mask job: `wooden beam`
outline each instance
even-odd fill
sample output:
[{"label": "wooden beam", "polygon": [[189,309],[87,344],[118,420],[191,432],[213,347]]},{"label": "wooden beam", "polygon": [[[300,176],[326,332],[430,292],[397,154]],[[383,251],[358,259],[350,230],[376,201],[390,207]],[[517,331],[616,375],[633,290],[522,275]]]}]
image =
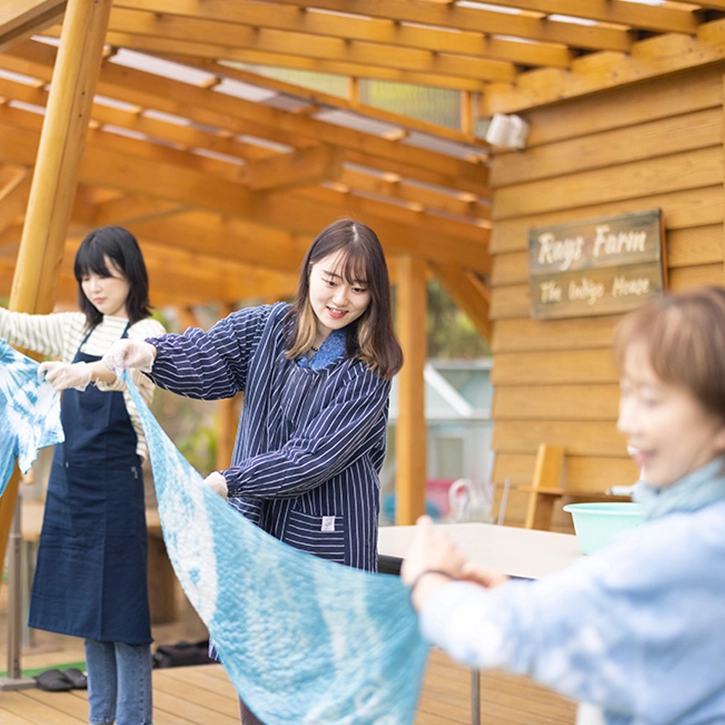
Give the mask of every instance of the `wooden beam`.
[{"label": "wooden beam", "polygon": [[365,66],[400,69],[409,72],[428,73],[474,80],[510,81],[515,73],[515,66],[507,61],[489,59],[482,56],[470,56],[444,51],[407,47],[403,45],[339,38],[339,30],[333,35],[319,35],[262,27],[258,22],[253,25],[232,24],[226,21],[209,20],[207,16],[190,19],[178,16],[118,8],[113,11],[109,26],[109,41],[122,47],[141,48],[157,48],[157,52],[175,52],[183,55],[233,59],[235,49],[258,51],[275,54],[294,55],[326,61],[359,64]]},{"label": "wooden beam", "polygon": [[533,71],[519,75],[516,85],[490,84],[481,97],[477,115],[485,118],[497,113],[510,113],[595,93],[611,88],[640,82],[694,68],[721,63],[725,48],[725,20],[721,19],[700,25],[695,37],[674,34],[662,35],[639,41],[633,45],[630,54],[595,54],[575,60],[569,72],[551,69]]},{"label": "wooden beam", "polygon": [[170,201],[155,199],[139,195],[121,196],[95,205],[91,217],[88,222],[90,227],[98,227],[110,225],[124,226],[163,219],[171,216],[175,216],[187,209],[184,205]]},{"label": "wooden beam", "polygon": [[430,263],[431,268],[448,295],[453,301],[471,320],[482,337],[486,340],[490,348],[492,331],[492,324],[489,318],[490,298],[490,290],[478,276],[462,268],[447,264],[439,263]]},{"label": "wooden beam", "polygon": [[378,107],[360,103],[355,94],[351,93],[345,98],[275,78],[248,70],[238,63],[199,58],[191,59],[187,57],[169,55],[164,57],[173,62],[189,64],[198,69],[205,70],[216,75],[228,77],[263,88],[275,91],[282,94],[304,99],[319,106],[323,106],[343,108],[383,122],[461,143],[467,143],[480,146],[483,154],[488,154],[488,144],[471,134],[465,134],[459,130]]},{"label": "wooden beam", "polygon": [[337,179],[342,171],[343,161],[343,151],[327,144],[321,144],[320,146],[291,153],[282,154],[265,159],[248,163],[240,170],[238,177],[241,183],[256,191],[274,191],[278,193],[296,187],[307,186]]},{"label": "wooden beam", "polygon": [[[419,258],[457,264],[486,274],[490,272],[491,260],[486,247],[489,229],[404,208],[397,208],[380,201],[358,197],[330,189],[307,190],[281,194],[252,193],[240,184],[164,161],[130,156],[119,149],[109,149],[101,146],[102,138],[94,132],[90,137],[81,168],[81,179],[85,184],[98,185],[136,195],[146,195],[157,199],[246,219],[284,229],[315,235],[325,224],[345,215],[362,216],[379,234],[387,238],[386,248],[393,254],[412,253]],[[0,160],[24,164],[31,163],[34,157],[37,140],[33,132],[11,126],[0,127]]]},{"label": "wooden beam", "polygon": [[[524,13],[513,15],[484,9],[456,6],[444,6],[424,0],[314,0],[314,7],[343,13],[446,28],[464,29],[491,35],[500,35],[550,43],[556,43],[589,50],[609,50],[626,52],[630,49],[633,37],[627,29],[608,26],[590,27],[561,22],[549,21],[538,14]],[[275,0],[276,3],[304,8],[311,4],[309,0]]]},{"label": "wooden beam", "polygon": [[488,199],[482,199],[474,194],[453,191],[442,186],[436,188],[432,186],[411,183],[397,174],[380,172],[363,167],[346,165],[338,179],[339,183],[355,191],[418,205],[422,208],[438,210],[457,217],[461,217],[490,226],[490,211]]},{"label": "wooden beam", "polygon": [[[11,290],[9,308],[16,311],[35,313],[46,313],[51,311],[56,295],[57,279],[78,176],[78,165],[83,152],[85,135],[96,84],[112,0],[68,0],[61,40],[53,73],[53,82],[40,141],[21,244]],[[6,543],[17,499],[17,477],[13,477],[0,502],[0,562],[4,559]]]},{"label": "wooden beam", "polygon": [[[244,42],[244,26],[260,29],[292,32],[309,35],[311,46],[316,42],[314,36],[343,38],[347,41],[370,43],[399,48],[411,48],[431,52],[501,60],[529,66],[569,67],[571,53],[559,44],[523,43],[500,37],[492,38],[481,33],[460,29],[426,27],[366,16],[346,15],[344,23],[333,13],[315,12],[313,8],[301,13],[296,7],[237,0],[233,3],[223,0],[207,0],[202,4],[183,4],[170,0],[117,0],[113,7],[141,10],[154,14],[154,25],[158,27],[163,18],[175,17],[224,23],[230,35],[230,46],[237,47]],[[136,32],[153,32],[146,22],[142,27],[139,22]],[[158,34],[169,35],[166,26],[156,29]],[[114,30],[116,14],[112,14],[110,25]]]},{"label": "wooden beam", "polygon": [[496,0],[497,5],[551,15],[555,14],[644,29],[653,32],[694,34],[697,29],[697,14],[681,7],[653,7],[642,4],[612,0],[589,0],[585,3],[574,0]]},{"label": "wooden beam", "polygon": [[427,470],[424,369],[426,360],[426,321],[427,273],[425,263],[410,257],[400,257],[397,261],[397,327],[405,357],[405,362],[398,376],[398,414],[396,426],[396,463],[395,496],[396,500],[395,525],[412,525],[425,509],[425,493]]},{"label": "wooden beam", "polygon": [[30,170],[24,169],[2,188],[0,188],[0,233],[4,231],[13,221],[16,217],[25,211],[29,197],[32,174]]},{"label": "wooden beam", "polygon": [[[480,183],[481,166],[477,163],[407,144],[394,141],[322,120],[280,110],[269,105],[243,99],[107,62],[103,66],[99,80],[99,93],[145,108],[150,108],[235,132],[237,122],[253,123],[262,129],[276,129],[315,143],[327,143],[387,160],[404,164],[411,168],[427,172],[432,170],[455,178]],[[29,63],[31,72],[40,72],[36,67],[52,63],[54,52],[51,47],[38,43],[31,43],[13,48],[7,56],[20,62],[18,68]]]},{"label": "wooden beam", "polygon": [[293,68],[337,75],[386,80],[395,82],[460,90],[480,91],[485,88],[486,78],[499,77],[515,78],[515,70],[512,65],[505,69],[495,65],[487,70],[482,78],[476,78],[465,75],[458,75],[453,68],[453,63],[439,64],[446,72],[439,72],[438,66],[426,71],[408,67],[399,68],[393,65],[372,65],[365,62],[346,59],[321,58],[308,54],[283,52],[283,46],[279,45],[277,51],[240,48],[230,48],[209,43],[205,44],[163,39],[153,39],[126,33],[108,33],[108,42],[114,45],[148,53],[187,55],[191,58],[203,58],[232,60],[251,64]]},{"label": "wooden beam", "polygon": [[0,53],[4,52],[13,44],[24,40],[59,22],[65,12],[66,0],[4,0],[0,6]]},{"label": "wooden beam", "polygon": [[255,265],[259,268],[284,272],[296,272],[307,248],[305,244],[307,240],[298,241],[288,233],[265,230],[257,225],[246,231],[217,215],[198,212],[189,212],[172,218],[134,222],[130,222],[126,225],[138,238],[145,238],[178,250],[193,252],[203,250],[206,255],[233,262]]}]

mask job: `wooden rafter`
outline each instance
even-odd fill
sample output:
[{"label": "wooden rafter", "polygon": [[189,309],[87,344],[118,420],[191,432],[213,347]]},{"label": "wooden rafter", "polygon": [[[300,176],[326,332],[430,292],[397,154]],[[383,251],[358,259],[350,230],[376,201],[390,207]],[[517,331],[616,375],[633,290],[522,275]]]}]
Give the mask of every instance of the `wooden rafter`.
[{"label": "wooden rafter", "polygon": [[[264,104],[233,97],[207,89],[106,62],[102,68],[98,86],[100,94],[107,94],[125,102],[190,119],[199,123],[244,133],[248,127],[238,128],[237,123],[254,123],[259,129],[274,128],[314,143],[324,142],[384,159],[404,163],[413,168],[438,171],[472,183],[480,184],[485,172],[480,165],[384,138],[298,114],[283,111]],[[7,63],[7,58],[17,59],[19,69],[30,65],[36,73],[38,65],[53,68],[54,48],[37,43],[15,47],[0,60],[0,64]]]},{"label": "wooden rafter", "polygon": [[0,188],[0,233],[8,228],[13,222],[16,217],[24,211],[27,205],[32,175],[29,170],[25,169],[16,174],[9,182]]},{"label": "wooden rafter", "polygon": [[110,26],[109,40],[123,46],[149,50],[151,44],[162,52],[166,49],[183,55],[233,59],[236,48],[274,54],[295,55],[330,62],[350,63],[373,68],[377,67],[386,68],[392,66],[413,73],[425,73],[474,80],[480,79],[503,82],[512,80],[515,70],[511,62],[470,55],[365,41],[288,31],[200,19],[191,19],[178,16],[154,14],[131,10],[115,9]]},{"label": "wooden rafter", "polygon": [[[223,23],[230,29],[231,47],[241,47],[239,26],[308,35],[312,44],[315,37],[341,38],[345,41],[379,45],[384,52],[386,48],[409,48],[429,52],[491,59],[526,65],[568,66],[570,59],[569,51],[560,45],[548,43],[534,43],[527,45],[503,38],[490,38],[480,33],[459,28],[426,27],[398,22],[385,18],[345,16],[343,23],[338,15],[312,10],[300,13],[298,8],[238,0],[232,4],[223,0],[208,0],[202,5],[182,5],[172,0],[117,0],[116,7],[156,13],[157,22],[165,22],[158,16],[211,20]],[[111,27],[120,30],[123,17],[120,13],[112,18]],[[148,23],[144,28],[138,27],[137,32],[153,32]]]},{"label": "wooden rafter", "polygon": [[66,0],[4,0],[0,5],[0,53],[5,51],[15,43],[19,42],[59,22],[65,12]]},{"label": "wooden rafter", "polygon": [[455,265],[431,263],[432,270],[449,296],[461,310],[465,312],[476,327],[480,335],[490,343],[491,339],[492,324],[489,318],[490,295],[484,282],[475,274],[470,271]]}]

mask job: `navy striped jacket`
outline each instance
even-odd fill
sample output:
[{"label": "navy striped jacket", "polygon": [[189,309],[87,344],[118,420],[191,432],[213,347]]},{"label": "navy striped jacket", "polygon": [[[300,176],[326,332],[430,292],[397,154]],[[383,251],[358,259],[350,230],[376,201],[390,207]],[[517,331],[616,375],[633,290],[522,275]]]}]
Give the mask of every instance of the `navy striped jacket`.
[{"label": "navy striped jacket", "polygon": [[319,370],[304,368],[285,357],[284,320],[291,305],[280,303],[233,312],[206,332],[192,327],[182,335],[168,335],[148,339],[158,350],[151,376],[160,387],[185,396],[208,400],[230,397],[244,390],[244,400],[231,467],[221,472],[228,482],[230,504],[271,535],[305,552],[358,568],[374,571],[377,565],[377,526],[379,506],[379,474],[385,454],[390,381],[382,380],[362,362],[341,357]]}]

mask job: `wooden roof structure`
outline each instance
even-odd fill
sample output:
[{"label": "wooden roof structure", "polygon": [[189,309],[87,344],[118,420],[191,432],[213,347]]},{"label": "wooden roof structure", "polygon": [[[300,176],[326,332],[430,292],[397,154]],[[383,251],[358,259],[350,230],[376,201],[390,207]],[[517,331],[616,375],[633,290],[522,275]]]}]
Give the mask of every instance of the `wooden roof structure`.
[{"label": "wooden roof structure", "polygon": [[[243,298],[272,299],[291,294],[300,257],[317,231],[334,218],[350,214],[376,228],[390,256],[411,255],[425,264],[486,335],[490,256],[486,248],[490,231],[489,148],[482,131],[493,113],[525,113],[525,109],[723,58],[725,1],[675,2],[608,0],[494,0],[489,3],[443,0],[184,0],[113,0],[103,39],[102,60],[74,197],[58,285],[59,298],[74,301],[75,287],[70,268],[74,250],[87,230],[105,224],[124,224],[138,236],[147,255],[155,304],[234,303]],[[0,296],[9,294],[67,2],[61,0],[4,0],[0,16]],[[360,102],[360,84],[372,80],[446,90],[458,108],[459,128],[452,128]],[[250,67],[312,71],[346,79],[345,95],[320,92],[251,71]]]},{"label": "wooden roof structure", "polygon": [[[384,244],[397,285],[398,328],[407,357],[400,381],[398,434],[406,445],[397,447],[399,508],[408,522],[423,508],[424,418],[420,393],[425,353],[425,279],[433,274],[485,337],[489,335],[492,152],[484,133],[494,113],[526,115],[527,110],[724,61],[725,55],[725,0],[229,0],[4,0],[0,5],[0,292],[15,310],[48,312],[57,300],[72,302],[76,294],[70,266],[79,240],[91,229],[108,224],[124,225],[139,237],[149,267],[153,304],[185,306],[214,301],[229,307],[244,299],[269,300],[292,294],[300,258],[317,232],[334,219],[350,215],[374,227]],[[412,90],[445,95],[432,104],[454,110],[455,124],[416,115],[420,103],[403,104]],[[279,70],[316,74],[317,85],[279,76]],[[371,82],[384,85],[383,100],[371,93]],[[536,146],[538,129],[533,126],[527,144]],[[335,93],[320,78],[340,81]]]}]

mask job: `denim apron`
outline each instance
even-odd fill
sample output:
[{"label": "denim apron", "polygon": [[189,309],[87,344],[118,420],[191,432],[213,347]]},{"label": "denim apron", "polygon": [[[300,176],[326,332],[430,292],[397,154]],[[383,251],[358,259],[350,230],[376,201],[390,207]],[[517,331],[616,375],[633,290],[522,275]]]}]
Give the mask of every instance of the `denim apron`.
[{"label": "denim apron", "polygon": [[[66,437],[65,443],[56,446],[49,481],[30,606],[29,627],[95,640],[140,645],[152,642],[147,586],[147,541],[143,479],[140,459],[136,452],[137,439],[121,391],[103,392],[90,384],[84,392],[69,388],[62,393],[61,418]],[[101,358],[80,352],[90,333],[81,342],[73,362],[94,362]]]}]

